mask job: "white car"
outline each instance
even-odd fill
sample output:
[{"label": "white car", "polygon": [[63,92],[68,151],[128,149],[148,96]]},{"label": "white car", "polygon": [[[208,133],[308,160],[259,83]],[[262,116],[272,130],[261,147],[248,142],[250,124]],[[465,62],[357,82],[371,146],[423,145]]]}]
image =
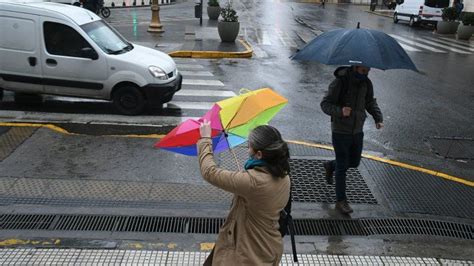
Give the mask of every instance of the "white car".
[{"label": "white car", "polygon": [[441,21],[442,9],[449,6],[449,0],[397,0],[397,5],[394,12],[393,19],[394,23],[398,23],[400,21],[407,21],[412,27],[417,25],[421,23],[426,23],[435,24],[439,21]]},{"label": "white car", "polygon": [[53,3],[36,3],[16,4],[0,2],[0,31],[2,35],[0,39],[0,92],[4,89],[18,93],[39,94],[46,94],[110,100],[122,114],[133,115],[141,113],[147,105],[158,107],[171,100],[177,90],[181,90],[182,78],[173,59],[165,53],[153,49],[130,43],[97,15],[85,9],[69,5]]}]

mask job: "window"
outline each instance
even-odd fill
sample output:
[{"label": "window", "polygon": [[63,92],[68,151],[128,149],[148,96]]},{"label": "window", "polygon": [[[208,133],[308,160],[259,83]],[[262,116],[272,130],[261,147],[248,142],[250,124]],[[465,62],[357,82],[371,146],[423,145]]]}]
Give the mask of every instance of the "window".
[{"label": "window", "polygon": [[47,50],[49,54],[55,55],[75,57],[84,57],[81,50],[84,48],[92,48],[88,42],[77,32],[72,28],[68,26],[58,23],[50,22],[44,22],[44,37]]},{"label": "window", "polygon": [[34,51],[36,47],[37,40],[35,38],[35,23],[33,20],[17,18],[9,17],[0,17],[0,31],[1,35],[0,40],[0,47],[6,49],[16,50],[23,51]]},{"label": "window", "polygon": [[429,7],[436,8],[444,8],[449,6],[449,0],[425,0],[425,5]]},{"label": "window", "polygon": [[117,54],[124,53],[133,49],[133,46],[129,43],[111,27],[107,24],[101,20],[89,23],[82,26],[81,27],[94,42],[105,52],[109,54]]}]

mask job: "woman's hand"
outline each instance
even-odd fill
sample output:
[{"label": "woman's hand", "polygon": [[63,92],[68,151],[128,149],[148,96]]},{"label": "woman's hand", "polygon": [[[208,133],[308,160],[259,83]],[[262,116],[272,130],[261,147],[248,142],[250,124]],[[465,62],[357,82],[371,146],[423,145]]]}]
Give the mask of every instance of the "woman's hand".
[{"label": "woman's hand", "polygon": [[200,125],[200,132],[201,138],[211,138],[211,131],[210,121],[204,120]]}]

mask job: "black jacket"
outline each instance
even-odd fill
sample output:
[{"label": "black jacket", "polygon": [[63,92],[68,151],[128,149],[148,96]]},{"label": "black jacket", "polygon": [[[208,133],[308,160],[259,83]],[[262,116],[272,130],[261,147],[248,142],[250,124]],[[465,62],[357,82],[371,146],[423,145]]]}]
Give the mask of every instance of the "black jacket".
[{"label": "black jacket", "polygon": [[[367,116],[365,110],[372,115],[376,123],[383,123],[383,116],[374,97],[373,87],[370,79],[360,81],[355,78],[351,67],[341,67],[335,70],[334,74],[336,78],[329,86],[327,94],[323,99],[321,103],[321,108],[323,112],[331,116],[331,125],[333,133],[352,134],[363,132],[363,126]],[[352,111],[349,117],[342,117],[342,106],[352,107]]]}]

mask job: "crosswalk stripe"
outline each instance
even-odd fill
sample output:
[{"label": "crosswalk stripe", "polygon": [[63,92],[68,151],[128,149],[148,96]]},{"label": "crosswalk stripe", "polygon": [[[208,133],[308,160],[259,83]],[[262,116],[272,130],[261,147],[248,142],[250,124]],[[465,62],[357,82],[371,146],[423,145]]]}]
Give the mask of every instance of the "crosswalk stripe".
[{"label": "crosswalk stripe", "polygon": [[474,48],[472,48],[464,46],[457,44],[456,44],[443,40],[430,37],[424,37],[426,38],[437,42],[446,44],[451,46],[454,47],[470,51],[474,51]]},{"label": "crosswalk stripe", "polygon": [[418,40],[429,44],[435,46],[443,48],[457,53],[464,54],[470,54],[472,53],[461,50],[442,44],[425,39],[421,38],[420,38],[416,40]]},{"label": "crosswalk stripe", "polygon": [[183,89],[175,93],[176,96],[202,96],[221,97],[231,97],[237,95],[232,91],[228,91],[208,90],[189,90]]},{"label": "crosswalk stripe", "polygon": [[190,69],[202,69],[205,67],[201,65],[191,64],[179,64],[178,62],[177,67],[179,69],[183,69],[181,68]]},{"label": "crosswalk stripe", "polygon": [[180,73],[184,76],[214,76],[211,72],[207,71],[180,71]]},{"label": "crosswalk stripe", "polygon": [[173,101],[166,104],[166,108],[171,109],[189,109],[204,110],[208,110],[215,104],[212,102],[187,102],[177,101]]},{"label": "crosswalk stripe", "polygon": [[224,85],[221,81],[217,80],[209,80],[191,79],[183,79],[183,85],[190,85],[209,86],[224,86]]},{"label": "crosswalk stripe", "polygon": [[426,45],[422,44],[416,42],[400,36],[394,34],[390,34],[390,36],[396,39],[404,42],[408,44],[416,46],[422,48],[438,53],[446,53],[446,51],[440,50]]},{"label": "crosswalk stripe", "polygon": [[406,45],[402,43],[399,43],[399,44],[404,50],[408,51],[417,52],[421,52],[421,50],[414,48],[410,46]]},{"label": "crosswalk stripe", "polygon": [[438,37],[441,39],[451,42],[457,43],[463,45],[468,46],[472,48],[474,47],[474,43],[469,41],[461,41],[453,39],[452,39],[445,37]]},{"label": "crosswalk stripe", "polygon": [[269,34],[268,31],[264,30],[259,32],[261,32],[261,44],[264,45],[271,45],[272,43],[271,44],[271,39]]}]

